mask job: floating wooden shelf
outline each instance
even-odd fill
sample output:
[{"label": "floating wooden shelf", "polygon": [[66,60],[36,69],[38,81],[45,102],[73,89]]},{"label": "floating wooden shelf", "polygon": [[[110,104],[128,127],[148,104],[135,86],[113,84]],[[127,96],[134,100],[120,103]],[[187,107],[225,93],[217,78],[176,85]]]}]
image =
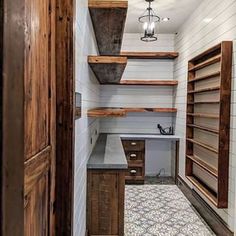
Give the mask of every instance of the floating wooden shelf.
[{"label": "floating wooden shelf", "polygon": [[187,113],[188,116],[190,116],[202,118],[208,118],[215,119],[219,119],[219,115],[215,114],[211,114],[201,113]]},{"label": "floating wooden shelf", "polygon": [[123,37],[123,33],[124,29],[128,6],[128,1],[124,1],[120,0],[118,1],[110,0],[89,0],[88,5],[93,25],[95,34],[100,55],[119,55],[121,47]]},{"label": "floating wooden shelf", "polygon": [[217,207],[219,207],[218,200],[216,196],[210,191],[208,189],[203,183],[199,181],[193,176],[186,176],[186,177],[200,192],[205,196],[206,196],[207,199],[210,200],[211,203]]},{"label": "floating wooden shelf", "polygon": [[221,59],[221,55],[216,55],[218,56],[215,56],[205,61],[195,65],[196,66],[190,67],[189,71],[194,71],[199,70],[210,65],[215,64],[215,63],[220,61]]},{"label": "floating wooden shelf", "polygon": [[202,160],[196,156],[192,156],[188,155],[186,157],[191,160],[196,164],[205,170],[212,175],[217,178],[218,176],[217,170],[213,167]]},{"label": "floating wooden shelf", "polygon": [[176,80],[121,80],[119,84],[122,85],[142,85],[159,86],[174,86],[178,85],[178,81]]},{"label": "floating wooden shelf", "polygon": [[216,86],[212,87],[201,89],[194,90],[190,91],[192,90],[188,91],[188,94],[197,93],[207,92],[216,91],[220,89],[220,86]]},{"label": "floating wooden shelf", "polygon": [[218,150],[216,148],[209,146],[209,145],[199,141],[192,139],[188,138],[186,139],[187,141],[202,147],[217,154],[218,154]]},{"label": "floating wooden shelf", "polygon": [[127,62],[127,58],[123,57],[102,56],[101,56],[88,56],[88,62],[90,66],[97,78],[101,84],[116,84],[120,82],[122,76],[126,66]]},{"label": "floating wooden shelf", "polygon": [[192,124],[187,124],[188,127],[194,128],[206,131],[217,134],[219,134],[219,130],[213,129],[208,127]]},{"label": "floating wooden shelf", "polygon": [[188,102],[187,105],[194,105],[197,104],[195,105],[200,104],[218,104],[221,102],[218,100],[214,101],[200,101],[192,102]]},{"label": "floating wooden shelf", "polygon": [[[227,208],[228,204],[229,156],[229,140],[230,134],[229,130],[230,124],[230,108],[232,59],[232,41],[224,41],[195,57],[188,62],[187,106],[187,115],[186,124],[187,128],[186,139],[186,176],[200,192],[208,198],[213,204],[219,208]],[[206,80],[218,77],[219,79],[219,86],[214,86],[209,88],[198,89],[197,85],[198,81],[211,82]],[[209,92],[212,91],[216,91],[214,96],[209,93],[204,93],[204,101],[194,101],[197,99],[196,94],[203,92]],[[196,125],[194,117],[209,118],[204,124],[204,119],[202,119],[201,125]],[[206,113],[196,113],[199,104],[204,104]],[[196,129],[207,131],[204,134],[205,140],[208,140],[207,144],[201,141],[201,135]],[[214,169],[209,162],[210,158],[217,158],[217,165]],[[199,152],[193,147],[197,145],[211,152]],[[204,67],[204,76],[198,76],[197,71],[203,69]],[[202,173],[197,171],[193,167],[194,164],[201,168]],[[214,127],[217,121],[219,129],[208,128],[210,126]],[[216,179],[213,183],[210,174]],[[212,104],[217,104],[218,106],[211,107]],[[210,133],[218,134],[214,136]],[[211,65],[213,66],[211,68],[207,67]],[[216,114],[210,114],[211,111]],[[216,119],[215,121],[210,119]],[[217,145],[215,148],[215,142]]]},{"label": "floating wooden shelf", "polygon": [[173,108],[96,108],[88,111],[88,117],[124,117],[128,114],[126,113],[139,112],[148,112],[167,113],[176,113],[177,111],[177,109]]},{"label": "floating wooden shelf", "polygon": [[199,77],[197,77],[188,81],[188,83],[192,83],[198,81],[209,79],[219,76],[220,76],[220,71],[212,73],[211,74]]},{"label": "floating wooden shelf", "polygon": [[122,56],[124,56],[128,58],[129,59],[174,59],[178,57],[179,53],[175,52],[124,52],[124,51],[119,54]]}]

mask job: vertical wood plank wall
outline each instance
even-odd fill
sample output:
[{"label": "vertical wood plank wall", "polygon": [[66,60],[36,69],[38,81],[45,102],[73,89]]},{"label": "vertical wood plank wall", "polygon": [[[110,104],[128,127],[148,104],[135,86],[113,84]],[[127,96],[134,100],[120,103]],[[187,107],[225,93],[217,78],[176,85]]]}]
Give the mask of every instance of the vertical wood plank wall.
[{"label": "vertical wood plank wall", "polygon": [[[176,61],[174,69],[174,78],[179,81],[177,92],[174,100],[176,108],[178,108],[178,112],[176,121],[177,133],[183,137],[180,144],[180,176],[186,180],[184,177],[185,173],[185,144],[184,137],[185,139],[186,105],[187,71],[187,64],[188,60],[209,48],[224,40],[236,40],[236,2],[233,0],[204,0],[200,6],[195,11],[185,23],[179,31],[175,41],[175,50],[181,54]],[[235,214],[235,182],[236,162],[236,141],[235,137],[236,121],[236,106],[235,99],[236,93],[235,72],[236,45],[236,41],[234,41],[233,65],[232,70],[233,70],[232,87],[231,112],[230,143],[230,155],[229,198],[229,205],[228,209],[220,210],[216,209],[213,205],[210,204],[213,208],[229,226],[231,230],[234,230]]]},{"label": "vertical wood plank wall", "polygon": [[75,152],[74,175],[74,212],[73,216],[74,222],[74,230],[73,235],[76,236],[85,235],[86,225],[86,187],[87,183],[86,179],[87,175],[87,170],[86,165],[90,154],[96,142],[99,132],[99,119],[89,118],[87,116],[87,110],[99,106],[99,96],[100,86],[87,63],[87,55],[97,55],[97,48],[89,13],[87,6],[87,0],[82,0],[80,1],[76,1],[75,12],[75,74],[76,92],[82,93],[82,118],[75,120]]}]

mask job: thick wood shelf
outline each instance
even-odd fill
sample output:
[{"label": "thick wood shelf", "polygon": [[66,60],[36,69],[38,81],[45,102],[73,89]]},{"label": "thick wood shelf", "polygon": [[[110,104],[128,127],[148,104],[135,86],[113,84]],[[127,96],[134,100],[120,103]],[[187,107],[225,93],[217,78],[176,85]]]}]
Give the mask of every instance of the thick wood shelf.
[{"label": "thick wood shelf", "polygon": [[197,141],[193,139],[188,138],[186,139],[187,141],[202,147],[217,154],[218,154],[218,150],[216,148],[209,146],[209,145],[199,141]]},{"label": "thick wood shelf", "polygon": [[101,56],[88,56],[88,62],[90,66],[97,78],[101,84],[116,84],[120,82],[122,76],[126,66],[127,62],[127,58],[123,57],[102,56]]},{"label": "thick wood shelf", "polygon": [[199,113],[187,113],[188,116],[190,116],[202,118],[208,118],[215,119],[219,119],[219,115],[213,114]]},{"label": "thick wood shelf", "polygon": [[212,204],[218,207],[219,207],[217,197],[210,191],[200,182],[193,176],[186,176],[187,179],[200,191],[203,195],[207,197],[208,201],[209,199]]},{"label": "thick wood shelf", "polygon": [[178,85],[178,81],[176,80],[121,80],[119,84],[122,85],[139,85],[160,86],[174,86]]},{"label": "thick wood shelf", "polygon": [[122,56],[124,56],[128,58],[129,59],[174,59],[178,57],[179,53],[175,52],[126,52],[124,51],[119,54]]},{"label": "thick wood shelf", "polygon": [[221,59],[221,55],[217,55],[207,60],[196,65],[189,69],[189,71],[194,71],[199,70],[210,65],[215,64],[215,63],[220,61]]},{"label": "thick wood shelf", "polygon": [[220,89],[220,86],[216,86],[212,87],[206,88],[196,90],[188,91],[188,94],[198,93],[207,92],[216,91]]},{"label": "thick wood shelf", "polygon": [[89,0],[88,5],[93,25],[97,42],[100,55],[119,55],[123,38],[123,34],[126,18],[128,6],[128,1],[124,1],[120,0],[121,1],[97,0]]},{"label": "thick wood shelf", "polygon": [[217,134],[219,134],[219,130],[213,129],[208,127],[192,124],[187,124],[188,127],[195,128],[206,131]]},{"label": "thick wood shelf", "polygon": [[188,83],[192,83],[198,81],[205,80],[206,79],[210,79],[215,77],[220,76],[220,71],[216,71],[218,72],[211,73],[211,74],[199,77],[197,77],[188,81]]},{"label": "thick wood shelf", "polygon": [[88,111],[87,115],[89,116],[87,117],[124,117],[128,114],[126,113],[139,112],[144,112],[169,113],[176,113],[177,111],[177,109],[173,108],[96,108]]},{"label": "thick wood shelf", "polygon": [[[187,129],[186,136],[186,176],[211,202],[219,208],[227,208],[228,204],[229,166],[230,116],[230,102],[232,71],[232,51],[233,46],[232,41],[224,41],[219,44],[209,49],[190,60],[188,64],[187,105],[187,114],[186,125]],[[194,148],[195,144],[211,152],[207,153],[207,158],[217,158],[217,165],[215,168],[201,160],[207,160],[204,152],[199,152]],[[196,86],[199,81],[209,82],[213,78],[210,82],[214,82],[216,77],[219,82],[219,86],[213,86],[200,89]],[[204,175],[205,172],[210,173],[215,179],[215,185],[218,187],[214,191],[210,185],[210,181],[211,177],[208,175]],[[215,96],[209,93],[205,93],[201,100],[202,101],[195,101],[197,93],[212,92],[210,91],[215,91]],[[203,172],[203,176],[194,172],[193,165],[194,163],[200,167]],[[204,112],[196,112],[199,104],[204,104],[205,106]],[[201,124],[199,125],[195,124],[195,117],[206,118],[207,120],[202,119]],[[208,144],[201,140],[201,135],[198,131],[199,130],[207,131],[204,133],[205,141],[206,139]],[[218,105],[213,107],[214,113],[210,113],[211,104],[216,104]],[[204,68],[204,75],[198,74],[197,71]],[[218,123],[217,128],[210,128],[211,126],[215,127],[216,122]],[[208,68],[211,64],[212,68]]]},{"label": "thick wood shelf", "polygon": [[192,155],[186,155],[186,157],[202,168],[215,177],[218,178],[218,173],[216,169],[210,165],[203,161],[197,157]]}]

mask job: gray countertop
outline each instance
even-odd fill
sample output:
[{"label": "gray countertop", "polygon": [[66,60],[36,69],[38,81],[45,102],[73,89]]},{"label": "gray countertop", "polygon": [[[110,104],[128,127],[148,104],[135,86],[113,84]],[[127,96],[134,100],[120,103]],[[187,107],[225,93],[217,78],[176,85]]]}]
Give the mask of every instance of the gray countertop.
[{"label": "gray countertop", "polygon": [[88,161],[87,166],[88,169],[127,169],[128,165],[122,144],[121,139],[154,139],[165,140],[176,141],[180,139],[180,137],[175,135],[168,135],[142,134],[100,134],[96,144],[92,153]]}]

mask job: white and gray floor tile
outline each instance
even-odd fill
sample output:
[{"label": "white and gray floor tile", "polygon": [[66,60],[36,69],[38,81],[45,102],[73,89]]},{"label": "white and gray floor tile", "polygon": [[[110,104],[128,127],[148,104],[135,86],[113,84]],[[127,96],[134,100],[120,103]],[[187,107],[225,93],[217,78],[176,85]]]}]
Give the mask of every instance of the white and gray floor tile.
[{"label": "white and gray floor tile", "polygon": [[211,236],[215,235],[191,205],[191,204],[186,198],[176,185],[126,185],[125,210],[125,236]]}]

